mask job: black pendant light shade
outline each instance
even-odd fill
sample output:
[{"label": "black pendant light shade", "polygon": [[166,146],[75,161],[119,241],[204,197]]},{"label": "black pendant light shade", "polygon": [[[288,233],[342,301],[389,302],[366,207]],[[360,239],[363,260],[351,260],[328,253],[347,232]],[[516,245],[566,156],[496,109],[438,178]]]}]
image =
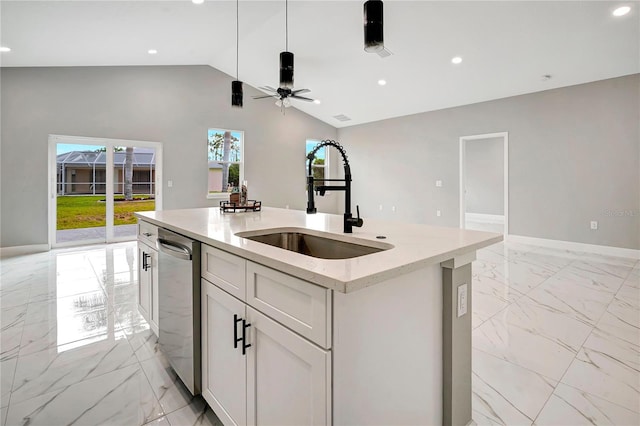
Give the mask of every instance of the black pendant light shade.
[{"label": "black pendant light shade", "polygon": [[243,108],[243,85],[242,81],[234,80],[232,83],[232,93],[231,98],[232,106],[234,107]]},{"label": "black pendant light shade", "polygon": [[280,53],[280,88],[292,89],[294,85],[293,81],[294,67],[294,54],[290,52],[285,51]]},{"label": "black pendant light shade", "polygon": [[364,50],[367,52],[377,52],[384,49],[383,22],[383,2],[380,0],[369,0],[364,3]]},{"label": "black pendant light shade", "polygon": [[232,107],[239,108],[243,108],[243,85],[242,81],[239,81],[238,73],[239,65],[239,0],[236,0],[236,80],[232,81],[231,90],[231,99]]}]

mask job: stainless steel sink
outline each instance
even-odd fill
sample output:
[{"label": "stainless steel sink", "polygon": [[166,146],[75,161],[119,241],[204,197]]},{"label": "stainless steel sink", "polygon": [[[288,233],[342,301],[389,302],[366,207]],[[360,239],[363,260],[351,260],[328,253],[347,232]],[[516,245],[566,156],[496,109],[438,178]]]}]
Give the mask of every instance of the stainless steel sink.
[{"label": "stainless steel sink", "polygon": [[[276,231],[270,230],[266,233],[246,232],[236,234],[237,236],[313,257],[325,259],[348,259],[375,253],[393,248],[391,244],[373,242],[362,240],[366,245],[353,242],[343,241],[327,237],[323,235],[316,235],[305,232],[297,231]],[[320,233],[328,235],[332,234]]]}]

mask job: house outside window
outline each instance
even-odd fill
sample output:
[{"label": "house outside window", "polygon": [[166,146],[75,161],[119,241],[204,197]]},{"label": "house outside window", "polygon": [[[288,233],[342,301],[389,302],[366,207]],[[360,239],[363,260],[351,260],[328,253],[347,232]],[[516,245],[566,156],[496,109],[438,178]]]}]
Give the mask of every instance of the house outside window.
[{"label": "house outside window", "polygon": [[207,198],[221,198],[226,196],[229,192],[237,192],[239,188],[239,183],[243,181],[244,168],[243,165],[243,132],[239,131],[224,129],[213,128],[208,130],[208,141],[207,145],[208,155],[208,194]]},{"label": "house outside window", "polygon": [[[326,147],[321,147],[315,154],[315,158],[312,164],[312,174],[315,179],[329,179],[329,162],[326,153]],[[308,139],[306,141],[305,164],[305,177],[308,173],[308,161],[306,157],[321,140],[316,140]],[[322,182],[314,182],[315,186],[325,184]]]}]

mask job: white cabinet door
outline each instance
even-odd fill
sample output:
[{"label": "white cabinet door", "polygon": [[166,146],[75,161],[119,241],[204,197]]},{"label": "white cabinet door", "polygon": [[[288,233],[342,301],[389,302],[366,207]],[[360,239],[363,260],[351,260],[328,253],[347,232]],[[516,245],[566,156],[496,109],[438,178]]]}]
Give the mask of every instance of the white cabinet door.
[{"label": "white cabinet door", "polygon": [[158,287],[158,253],[156,250],[152,250],[148,253],[151,255],[147,259],[148,268],[150,269],[150,279],[151,283],[150,287],[151,291],[150,316],[149,322],[152,330],[158,337],[159,333],[159,310]]},{"label": "white cabinet door", "polygon": [[[242,342],[238,342],[234,348],[235,338],[242,338],[243,328],[242,320],[245,316],[245,304],[204,279],[201,281],[202,295],[202,395],[225,425],[246,425],[246,355],[242,355]],[[236,322],[236,318],[241,321]]]},{"label": "white cabinet door", "polygon": [[138,292],[138,305],[139,311],[144,318],[148,321],[150,320],[151,298],[151,272],[150,268],[146,267],[148,264],[150,253],[150,249],[145,244],[138,242],[138,283],[139,287]]},{"label": "white cabinet door", "polygon": [[247,423],[251,425],[326,425],[331,423],[331,361],[330,352],[322,349],[265,316],[251,307],[247,307],[247,318],[251,326],[249,330],[251,347],[247,351]]}]

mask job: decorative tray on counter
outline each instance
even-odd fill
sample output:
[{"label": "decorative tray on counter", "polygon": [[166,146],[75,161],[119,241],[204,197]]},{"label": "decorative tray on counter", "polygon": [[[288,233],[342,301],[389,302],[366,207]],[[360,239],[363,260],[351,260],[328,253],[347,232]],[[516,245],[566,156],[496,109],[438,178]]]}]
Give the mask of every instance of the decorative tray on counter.
[{"label": "decorative tray on counter", "polygon": [[261,211],[261,201],[251,200],[247,200],[247,204],[242,204],[234,202],[228,201],[220,201],[220,208],[222,212],[232,212],[230,213],[253,211]]}]

